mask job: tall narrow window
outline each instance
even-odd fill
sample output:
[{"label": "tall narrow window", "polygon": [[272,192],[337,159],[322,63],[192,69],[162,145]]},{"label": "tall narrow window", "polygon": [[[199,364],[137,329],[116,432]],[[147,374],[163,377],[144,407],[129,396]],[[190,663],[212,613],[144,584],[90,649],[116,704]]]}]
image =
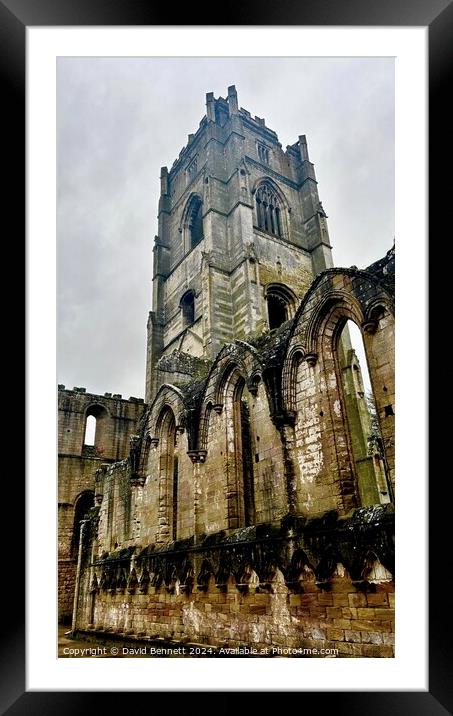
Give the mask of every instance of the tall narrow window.
[{"label": "tall narrow window", "polygon": [[280,209],[277,205],[275,208],[275,217],[276,231],[275,233],[279,236],[283,235],[282,234],[281,228],[280,213]]},{"label": "tall narrow window", "polygon": [[224,377],[225,385],[221,390],[225,407],[225,418],[228,437],[226,458],[225,481],[225,492],[227,496],[227,524],[229,528],[234,528],[248,526],[254,523],[255,516],[254,495],[254,478],[252,448],[250,409],[248,402],[249,396],[245,384],[245,380],[235,365]]},{"label": "tall narrow window", "polygon": [[287,313],[285,304],[281,300],[275,296],[269,294],[267,301],[268,312],[269,328],[272,330],[279,327],[281,325],[287,320]]},{"label": "tall narrow window", "polygon": [[[255,520],[254,497],[254,477],[252,456],[251,439],[250,416],[249,406],[247,401],[242,395],[239,399],[240,412],[239,416],[240,419],[242,463],[243,475],[244,509],[244,520],[245,526],[249,526],[253,524]],[[244,390],[242,385],[241,390]]]},{"label": "tall narrow window", "polygon": [[172,409],[165,405],[159,420],[158,434],[159,438],[159,467],[158,490],[159,497],[158,518],[158,531],[156,536],[158,543],[164,543],[176,539],[178,516],[178,471],[175,418]]},{"label": "tall narrow window", "polygon": [[82,453],[86,455],[99,456],[104,455],[106,437],[107,437],[109,421],[107,411],[104,406],[97,404],[93,404],[88,407],[86,414],[85,428],[83,434]]},{"label": "tall narrow window", "polygon": [[201,198],[196,194],[192,194],[188,200],[183,211],[180,229],[183,235],[183,246],[184,252],[188,252],[196,246],[203,238],[203,206]]},{"label": "tall narrow window", "polygon": [[85,491],[80,494],[75,503],[74,508],[74,512],[73,531],[71,543],[71,558],[76,558],[78,553],[80,534],[80,523],[84,518],[89,510],[94,506],[94,495],[93,491]]},{"label": "tall narrow window", "polygon": [[259,186],[256,192],[255,200],[256,206],[256,217],[257,227],[264,231],[279,237],[283,236],[282,223],[282,205],[279,195],[269,183],[265,182]]},{"label": "tall narrow window", "polygon": [[202,211],[202,206],[201,201],[195,205],[190,217],[189,223],[190,241],[190,247],[192,248],[198,244],[202,240],[203,236]]},{"label": "tall narrow window", "polygon": [[187,327],[193,324],[195,319],[195,306],[194,295],[193,291],[188,291],[182,298],[180,303],[182,314],[182,320],[183,328]]},{"label": "tall narrow window", "polygon": [[353,321],[348,320],[343,328],[338,345],[338,353],[341,371],[343,393],[348,424],[351,447],[356,471],[361,502],[362,506],[390,502],[391,497],[382,438],[376,408],[361,331]]},{"label": "tall narrow window", "polygon": [[96,426],[96,417],[93,415],[88,415],[86,422],[85,434],[84,441],[84,445],[91,446],[95,446]]},{"label": "tall narrow window", "polygon": [[270,330],[275,329],[294,316],[296,308],[297,298],[291,289],[283,284],[273,283],[267,286],[265,293],[268,315],[268,321]]}]

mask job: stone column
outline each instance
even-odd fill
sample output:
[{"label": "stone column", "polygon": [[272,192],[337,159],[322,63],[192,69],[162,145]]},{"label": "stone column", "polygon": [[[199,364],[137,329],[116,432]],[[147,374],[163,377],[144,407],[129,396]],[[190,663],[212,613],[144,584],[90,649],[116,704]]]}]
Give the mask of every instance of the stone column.
[{"label": "stone column", "polygon": [[295,415],[291,413],[286,416],[283,422],[279,427],[283,448],[283,452],[284,470],[286,487],[288,506],[288,512],[293,515],[297,510],[297,472],[298,466],[295,454],[295,431],[294,429]]},{"label": "stone column", "polygon": [[197,543],[197,536],[202,532],[201,525],[202,504],[201,503],[202,488],[201,486],[202,482],[203,470],[202,466],[205,461],[207,452],[204,450],[190,450],[188,454],[193,464],[193,477],[194,483],[193,506],[193,521],[194,543]]},{"label": "stone column", "polygon": [[82,549],[83,545],[84,533],[87,522],[87,520],[82,520],[80,524],[80,529],[78,553],[76,576],[75,583],[74,600],[72,621],[72,625],[71,630],[73,634],[77,628],[78,616],[79,598],[80,582],[80,578],[82,558]]}]

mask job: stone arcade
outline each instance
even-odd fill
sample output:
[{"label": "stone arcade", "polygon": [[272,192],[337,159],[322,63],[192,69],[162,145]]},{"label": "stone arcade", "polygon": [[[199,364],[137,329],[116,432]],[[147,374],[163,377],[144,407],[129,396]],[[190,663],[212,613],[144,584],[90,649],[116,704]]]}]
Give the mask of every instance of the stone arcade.
[{"label": "stone arcade", "polygon": [[[127,640],[162,639],[180,644],[192,642],[226,648],[336,648],[340,656],[392,657],[394,653],[394,509],[394,251],[364,270],[333,268],[327,223],[305,137],[283,150],[274,131],[239,105],[234,85],[225,99],[206,95],[206,114],[169,171],[162,168],[158,234],[154,243],[153,310],[149,313],[145,399],[90,395],[84,389],[59,387],[59,577],[60,620],[72,623],[73,631],[121,635]],[[349,340],[348,320],[361,328],[373,393],[367,400],[358,360]],[[85,445],[86,420],[96,420],[94,445]]]}]

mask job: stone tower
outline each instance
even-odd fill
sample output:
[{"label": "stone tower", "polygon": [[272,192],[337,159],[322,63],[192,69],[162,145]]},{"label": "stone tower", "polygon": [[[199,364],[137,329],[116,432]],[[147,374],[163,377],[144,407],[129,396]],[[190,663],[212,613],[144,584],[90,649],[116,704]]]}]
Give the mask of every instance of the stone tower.
[{"label": "stone tower", "polygon": [[163,356],[173,356],[172,377],[180,371],[185,379],[193,370],[193,363],[181,359],[181,354],[213,360],[224,344],[275,328],[292,317],[313,279],[319,272],[332,266],[331,251],[325,213],[319,200],[314,168],[309,159],[306,137],[302,134],[296,143],[283,150],[276,133],[267,127],[264,120],[239,107],[236,89],[231,85],[226,99],[206,94],[206,114],[170,169],[162,168],[157,235],[154,243],[153,300],[148,322],[146,402],[150,402],[165,379],[165,370],[155,370]]}]

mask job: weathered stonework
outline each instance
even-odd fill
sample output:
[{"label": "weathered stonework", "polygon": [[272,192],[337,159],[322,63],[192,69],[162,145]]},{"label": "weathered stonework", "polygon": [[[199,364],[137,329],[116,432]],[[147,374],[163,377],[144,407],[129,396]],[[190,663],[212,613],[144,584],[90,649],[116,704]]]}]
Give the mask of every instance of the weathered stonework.
[{"label": "weathered stonework", "polygon": [[[135,432],[139,416],[143,411],[143,400],[134,398],[125,401],[121,396],[104,395],[100,396],[88,393],[82,388],[67,389],[61,384],[58,390],[58,469],[59,473],[58,488],[58,509],[59,611],[59,620],[69,623],[72,617],[78,546],[78,522],[84,515],[87,510],[95,505],[95,472],[102,464],[110,464],[129,455],[129,436]],[[87,415],[97,414],[97,428],[94,446],[88,446],[84,443]]]},{"label": "weathered stonework", "polygon": [[[332,268],[325,212],[319,202],[313,166],[309,161],[305,137],[283,152],[276,136],[261,120],[238,108],[235,89],[229,88],[227,101],[207,94],[207,114],[170,171],[162,170],[159,231],[154,250],[153,308],[148,323],[147,405],[132,400],[106,404],[99,398],[62,391],[62,420],[80,426],[68,468],[65,463],[68,439],[62,422],[60,489],[73,511],[62,525],[62,559],[67,559],[72,530],[81,530],[73,630],[231,646],[338,648],[338,656],[393,656],[394,490],[394,250],[366,270]],[[346,321],[353,321],[362,331],[376,410],[373,420],[366,403],[359,362],[349,342]],[[82,435],[90,399],[96,406],[105,455],[84,454]],[[81,527],[74,528],[74,499],[81,489],[94,491],[91,509]],[[74,563],[71,575],[62,567],[62,592],[69,595],[76,577]],[[103,406],[117,422],[101,421]]]},{"label": "weathered stonework", "polygon": [[[314,168],[309,159],[305,136],[284,151],[275,132],[266,126],[264,121],[239,107],[235,87],[230,87],[227,100],[206,95],[207,113],[170,170],[164,167],[161,173],[161,195],[159,205],[159,227],[154,248],[153,309],[148,320],[148,355],[146,389],[147,403],[153,398],[163,381],[156,365],[160,357],[176,350],[213,359],[225,343],[262,331],[268,325],[267,294],[283,284],[290,300],[286,304],[290,318],[317,272],[332,266],[330,245],[325,213],[319,200]],[[186,298],[190,299],[191,309],[189,319],[184,309]]]}]

